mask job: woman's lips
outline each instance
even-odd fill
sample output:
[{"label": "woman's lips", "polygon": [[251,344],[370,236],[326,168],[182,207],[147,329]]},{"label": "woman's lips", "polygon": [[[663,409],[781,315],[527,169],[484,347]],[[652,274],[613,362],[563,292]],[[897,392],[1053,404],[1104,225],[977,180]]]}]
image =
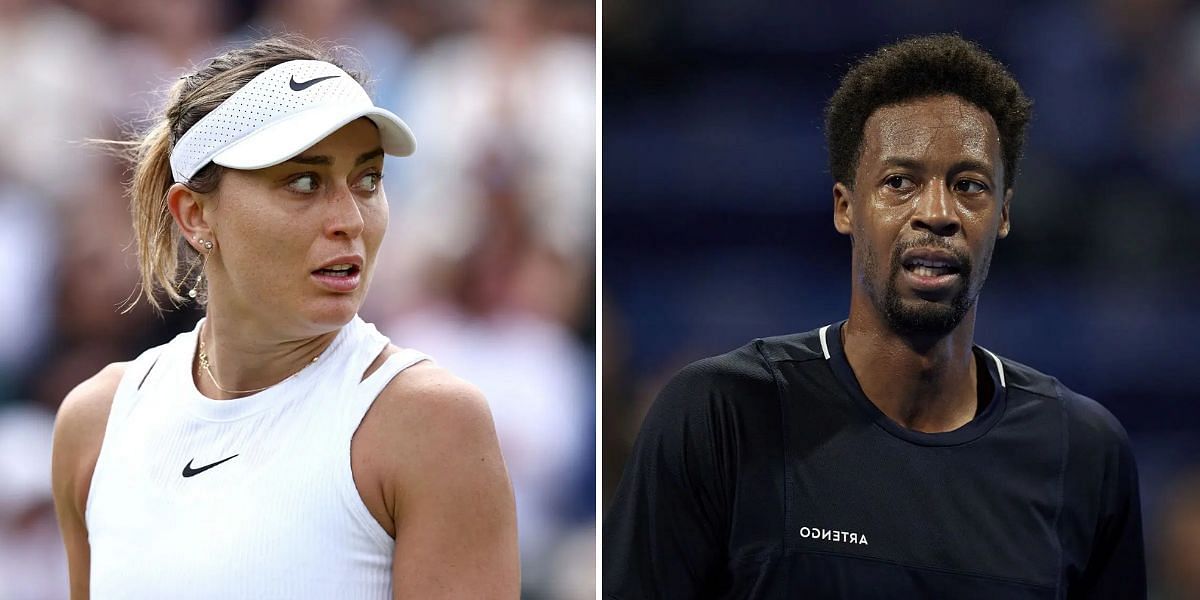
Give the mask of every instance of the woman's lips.
[{"label": "woman's lips", "polygon": [[358,286],[360,282],[361,269],[356,266],[351,265],[349,269],[320,269],[313,271],[311,275],[318,284],[332,291],[343,293],[354,291]]}]

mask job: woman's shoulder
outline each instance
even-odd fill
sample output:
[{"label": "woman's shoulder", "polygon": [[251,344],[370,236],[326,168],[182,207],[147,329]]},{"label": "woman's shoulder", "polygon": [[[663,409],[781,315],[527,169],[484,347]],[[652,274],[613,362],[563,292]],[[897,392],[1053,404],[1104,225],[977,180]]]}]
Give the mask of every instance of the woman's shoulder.
[{"label": "woman's shoulder", "polygon": [[55,496],[61,500],[72,499],[80,511],[85,504],[91,478],[99,453],[116,391],[130,363],[120,362],[110,364],[91,377],[77,385],[64,399],[57,412],[54,429],[53,456],[53,474]]},{"label": "woman's shoulder", "polygon": [[117,389],[130,363],[126,362],[116,362],[106,366],[93,376],[80,383],[68,393],[59,407],[56,419],[56,430],[78,431],[96,428],[97,424],[102,434]]},{"label": "woman's shoulder", "polygon": [[[422,360],[401,371],[382,389],[375,401],[373,409],[397,426],[413,425],[419,427],[422,419],[454,419],[487,417],[489,426],[491,418],[486,399],[478,388],[429,360]],[[364,378],[369,376],[391,356],[405,350],[390,343],[364,374]]]},{"label": "woman's shoulder", "polygon": [[[478,388],[429,360],[416,363],[397,374],[378,394],[361,427],[368,432],[365,439],[380,456],[406,457],[398,467],[402,471],[409,469],[420,471],[423,463],[416,455],[436,458],[439,454],[452,453],[477,444],[488,445],[496,442],[496,434],[491,412],[486,399]],[[380,355],[378,363],[403,349],[390,345]],[[408,476],[422,477],[420,472],[409,472]],[[379,365],[374,363],[365,375],[369,374]]]},{"label": "woman's shoulder", "polygon": [[99,427],[99,433],[103,433],[118,389],[126,374],[144,378],[159,362],[167,348],[177,341],[173,341],[150,348],[131,361],[110,363],[94,375],[75,386],[66,396],[60,406],[56,420],[56,429],[65,428],[69,431],[78,429]]},{"label": "woman's shoulder", "polygon": [[[469,539],[490,528],[506,529],[512,523],[512,492],[487,399],[478,388],[428,360],[420,361],[399,372],[378,394],[355,437],[362,457],[370,457],[361,472],[367,489],[378,490],[381,496],[364,496],[369,505],[383,507],[373,512],[391,535],[402,518],[432,527],[454,539]],[[382,358],[403,350],[389,346]],[[486,514],[488,527],[472,520]],[[515,533],[512,537],[515,552]]]}]

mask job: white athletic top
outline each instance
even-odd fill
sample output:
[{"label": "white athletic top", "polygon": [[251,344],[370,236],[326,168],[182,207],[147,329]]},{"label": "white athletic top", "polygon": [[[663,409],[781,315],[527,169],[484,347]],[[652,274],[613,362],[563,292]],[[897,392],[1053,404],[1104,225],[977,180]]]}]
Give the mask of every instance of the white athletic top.
[{"label": "white athletic top", "polygon": [[197,391],[191,373],[199,327],[147,352],[129,364],[116,392],[88,497],[85,515],[91,548],[90,583],[92,599],[391,599],[391,566],[395,543],[368,511],[355,486],[350,466],[350,439],[378,393],[398,372],[429,357],[408,348],[393,355],[365,381],[361,377],[389,340],[357,316],[342,329],[320,359],[294,377],[264,391],[236,400],[211,400]]}]

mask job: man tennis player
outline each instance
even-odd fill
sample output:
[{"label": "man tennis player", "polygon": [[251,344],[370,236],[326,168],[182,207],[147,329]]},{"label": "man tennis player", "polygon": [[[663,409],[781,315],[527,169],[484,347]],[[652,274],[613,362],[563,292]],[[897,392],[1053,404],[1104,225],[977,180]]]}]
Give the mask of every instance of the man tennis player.
[{"label": "man tennis player", "polygon": [[1046,375],[973,344],[976,307],[996,241],[1009,233],[1013,183],[1031,104],[1005,68],[973,44],[950,34],[911,39],[879,50],[850,69],[827,107],[827,137],[833,178],[833,225],[852,240],[852,293],[848,319],[799,334],[757,340],[737,350],[689,365],[666,386],[647,416],[604,526],[604,593],[608,599],[675,598],[1144,598],[1146,593],[1137,472],[1126,434],[1110,412]]}]

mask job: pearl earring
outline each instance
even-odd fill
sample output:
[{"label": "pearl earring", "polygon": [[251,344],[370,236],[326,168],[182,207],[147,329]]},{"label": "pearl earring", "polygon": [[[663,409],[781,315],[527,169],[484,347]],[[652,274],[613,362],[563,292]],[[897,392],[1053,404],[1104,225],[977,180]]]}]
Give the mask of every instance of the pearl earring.
[{"label": "pearl earring", "polygon": [[198,293],[197,289],[201,282],[203,276],[202,272],[197,278],[193,288],[189,290],[188,294],[189,298],[195,299],[197,297]]},{"label": "pearl earring", "polygon": [[[188,293],[189,298],[195,299],[198,295],[198,289],[201,283],[203,276],[203,266],[199,275],[198,275],[195,283]],[[211,252],[214,246],[212,241],[206,240],[201,241],[197,235],[193,239],[200,242],[206,251]],[[207,262],[208,255],[204,254],[204,262]]]}]

